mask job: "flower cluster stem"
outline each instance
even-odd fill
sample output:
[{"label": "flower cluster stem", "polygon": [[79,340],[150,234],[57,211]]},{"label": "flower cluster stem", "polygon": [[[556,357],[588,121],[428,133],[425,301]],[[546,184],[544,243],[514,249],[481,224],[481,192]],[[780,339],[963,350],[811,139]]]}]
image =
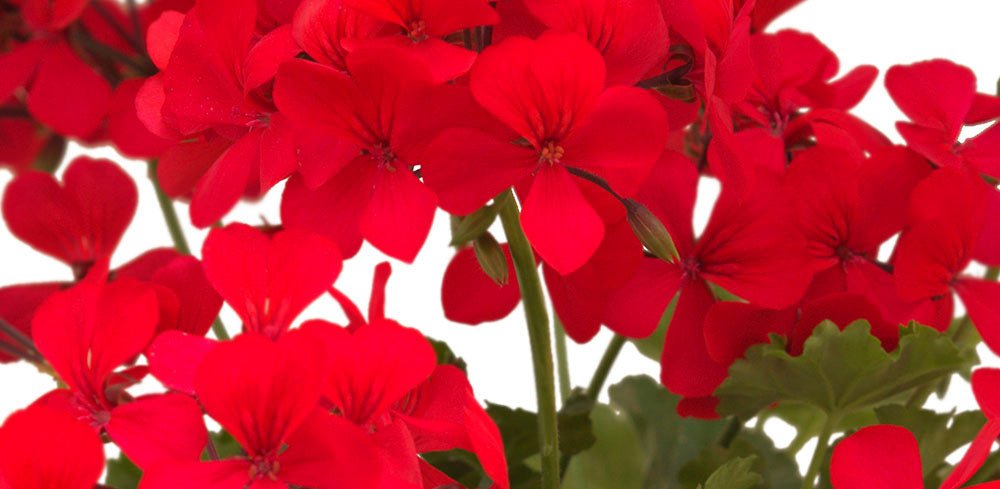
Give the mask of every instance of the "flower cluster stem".
[{"label": "flower cluster stem", "polygon": [[570,398],[572,391],[572,386],[569,368],[566,333],[558,316],[553,313],[553,327],[555,342],[555,349],[560,399],[563,404]]},{"label": "flower cluster stem", "polygon": [[615,335],[610,341],[596,369],[586,392],[588,398],[595,401],[599,396],[608,378],[611,369],[623,348],[626,342],[626,337],[619,335]]},{"label": "flower cluster stem", "polygon": [[507,190],[497,198],[500,219],[510,247],[513,263],[519,283],[530,339],[537,399],[542,481],[541,489],[558,489],[560,485],[560,460],[559,455],[555,379],[549,324],[541,283],[538,274],[534,254],[520,224],[519,210],[512,191]]},{"label": "flower cluster stem", "polygon": [[827,453],[834,428],[838,421],[832,416],[828,416],[818,438],[816,447],[806,473],[803,479],[802,489],[813,489],[816,484],[816,480]]}]

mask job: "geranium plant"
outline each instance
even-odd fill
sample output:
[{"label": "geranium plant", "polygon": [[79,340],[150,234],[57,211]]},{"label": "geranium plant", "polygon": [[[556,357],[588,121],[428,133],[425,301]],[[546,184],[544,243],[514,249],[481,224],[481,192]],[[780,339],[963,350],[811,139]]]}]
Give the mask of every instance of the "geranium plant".
[{"label": "geranium plant", "polygon": [[[973,71],[942,58],[890,68],[883,86],[908,119],[896,123],[902,146],[851,112],[879,77],[873,65],[841,72],[836,55],[811,34],[767,27],[799,0],[148,0],[0,0],[0,166],[14,175],[3,190],[2,217],[11,235],[68,267],[65,281],[0,287],[0,362],[29,362],[52,390],[7,417],[0,428],[0,489],[306,488],[311,489],[727,489],[999,487],[1000,369],[978,368],[977,345],[1000,353],[1000,98],[978,91]],[[522,305],[531,345],[508,359],[533,363],[537,410],[482,403],[488,385],[470,385],[465,368],[490,368],[421,333],[421,325],[385,313],[389,263],[376,266],[367,312],[335,284],[343,266],[365,243],[403,264],[418,261],[439,209],[450,215],[454,258],[441,273],[443,314],[456,323],[473,325],[505,318]],[[64,163],[68,140],[148,161],[148,174],[173,242],[131,258],[115,254],[135,216],[140,188],[116,162],[80,157]],[[604,326],[614,335],[588,386],[569,383],[565,341],[590,342]],[[660,365],[659,379],[634,375],[606,388],[610,367],[629,342]],[[981,411],[936,411],[925,406],[958,376],[971,381]],[[280,222],[236,222],[229,214],[240,201],[253,202],[280,189]],[[722,187],[703,231],[692,225],[701,180],[716,179]],[[304,313],[317,300],[335,301],[344,312],[344,325]],[[769,419],[783,419],[796,435],[779,449],[762,428]],[[186,220],[206,234],[202,250],[191,250],[180,224]],[[241,324],[223,325],[219,312],[230,307]]]}]

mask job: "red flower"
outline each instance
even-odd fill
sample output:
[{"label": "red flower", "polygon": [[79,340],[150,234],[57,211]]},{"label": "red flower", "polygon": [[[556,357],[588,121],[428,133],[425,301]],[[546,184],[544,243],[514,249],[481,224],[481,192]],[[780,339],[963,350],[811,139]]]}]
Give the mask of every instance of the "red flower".
[{"label": "red flower", "polygon": [[137,204],[137,190],[129,176],[110,161],[79,157],[71,163],[64,174],[62,187],[51,175],[39,172],[25,172],[14,179],[5,190],[2,206],[4,219],[13,234],[38,250],[71,266],[78,276],[82,276],[93,263],[112,254],[133,217]]},{"label": "red flower", "polygon": [[11,414],[0,428],[0,489],[93,489],[104,469],[104,454],[101,439],[92,429],[67,414],[41,406],[35,406]]},{"label": "red flower", "polygon": [[158,171],[165,192],[175,197],[192,195],[191,218],[195,226],[204,227],[214,223],[226,214],[242,196],[258,196],[295,170],[293,133],[268,99],[269,83],[281,62],[294,57],[300,50],[292,38],[290,25],[276,29],[259,38],[255,35],[258,13],[254,0],[202,0],[185,16],[167,11],[150,28],[148,51],[162,73],[147,80],[136,99],[139,119],[156,135],[182,141],[162,156]]},{"label": "red flower", "polygon": [[[865,489],[873,487],[883,487],[889,489],[919,489],[924,488],[919,447],[913,435],[904,428],[890,425],[878,425],[862,429],[840,442],[835,449],[831,461],[831,481],[834,489]],[[973,373],[973,389],[988,421],[974,440],[961,460],[941,485],[940,489],[957,489],[970,479],[982,465],[1000,433],[1000,406],[997,389],[1000,384],[1000,371],[993,369],[979,369]],[[971,487],[983,489],[1000,487],[1000,482],[991,482]]]},{"label": "red flower", "polygon": [[531,185],[523,201],[521,221],[527,236],[541,257],[561,274],[573,273],[595,253],[604,235],[604,223],[584,197],[570,171],[584,170],[603,178],[618,194],[633,195],[666,145],[666,119],[655,99],[644,91],[630,87],[605,88],[605,68],[599,52],[576,35],[548,32],[535,41],[515,36],[483,52],[471,73],[471,90],[479,104],[510,129],[487,132],[475,129],[448,129],[435,139],[427,150],[423,172],[428,184],[437,190],[443,209],[456,214],[469,214],[513,184]]},{"label": "red flower", "polygon": [[208,279],[223,298],[237,313],[243,321],[244,329],[275,339],[288,329],[298,314],[330,287],[341,271],[342,260],[334,244],[318,235],[292,230],[279,231],[272,236],[244,224],[237,223],[211,231],[203,247],[204,267]]},{"label": "red flower", "polygon": [[348,51],[345,45],[372,38],[385,29],[386,24],[382,21],[346,5],[344,0],[305,0],[299,5],[292,24],[294,39],[313,60],[341,71],[348,71],[347,61]]},{"label": "red flower", "polygon": [[155,466],[145,473],[140,485],[144,489],[173,488],[179,485],[196,489],[227,489],[303,486],[325,489],[348,487],[374,487],[379,474],[376,450],[362,431],[341,418],[324,413],[317,407],[325,375],[323,349],[310,335],[296,331],[285,334],[276,343],[254,333],[240,335],[232,341],[220,343],[202,361],[195,378],[195,389],[204,410],[224,427],[245,450],[245,456],[218,461],[200,462],[197,454],[182,461]]},{"label": "red flower", "polygon": [[[39,399],[37,403],[64,410],[89,424],[98,431],[103,430],[142,468],[168,461],[199,455],[204,447],[207,435],[201,420],[201,412],[194,400],[178,394],[151,395],[133,399],[125,390],[145,376],[145,366],[116,370],[140,354],[152,338],[158,319],[156,295],[150,288],[136,281],[123,278],[105,285],[106,265],[99,262],[82,282],[70,289],[52,295],[38,310],[33,320],[32,331],[36,346],[66,385],[66,389],[57,389]],[[160,424],[169,424],[177,429],[161,430]]]},{"label": "red flower", "polygon": [[979,124],[997,119],[1000,115],[1000,98],[976,92],[976,78],[973,72],[967,68],[945,60],[938,59],[909,65],[892,67],[886,74],[886,87],[890,95],[902,111],[910,118],[911,122],[897,122],[897,129],[910,146],[939,166],[956,168],[968,165],[977,171],[1000,177],[1000,158],[997,151],[1000,147],[1000,129],[995,124],[978,136],[959,144],[958,140],[962,126]]},{"label": "red flower", "polygon": [[577,0],[563,1],[541,0],[527,0],[525,4],[530,12],[549,28],[578,33],[602,53],[607,67],[607,85],[634,85],[656,64],[665,61],[669,48],[667,26],[657,0],[628,1],[624,0]]},{"label": "red flower", "polygon": [[961,170],[943,168],[936,171],[917,186],[911,200],[908,227],[899,239],[894,262],[897,288],[902,298],[910,300],[931,299],[951,303],[953,290],[961,298],[973,323],[988,346],[995,351],[1000,351],[1000,316],[995,305],[1000,303],[1000,284],[961,275],[972,259],[973,251],[985,224],[987,192],[992,192],[977,177]]},{"label": "red flower", "polygon": [[520,302],[521,295],[508,245],[504,244],[500,246],[505,255],[508,265],[508,283],[499,285],[484,272],[471,246],[460,249],[448,264],[443,276],[441,296],[445,317],[451,321],[473,325],[501,319],[510,314]]},{"label": "red flower", "polygon": [[457,31],[478,26],[496,24],[499,20],[496,12],[486,0],[344,0],[346,5],[380,20],[399,27],[397,34],[376,38],[366,43],[406,48],[420,58],[429,71],[434,82],[442,82],[456,78],[468,71],[476,58],[476,53],[451,44],[442,38]]},{"label": "red flower", "polygon": [[606,324],[617,332],[639,337],[652,334],[675,294],[679,296],[667,334],[661,361],[661,381],[673,392],[689,398],[709,397],[726,375],[726,369],[709,356],[703,327],[704,318],[716,300],[710,283],[754,304],[773,309],[788,307],[800,299],[812,275],[805,267],[805,248],[801,234],[794,226],[783,193],[773,182],[768,188],[761,178],[751,194],[722,192],[705,230],[696,242],[691,224],[698,171],[689,160],[679,157],[663,159],[639,195],[639,200],[644,203],[661,219],[673,238],[679,257],[669,262],[654,258],[646,258],[631,280],[612,297]]},{"label": "red flower", "polygon": [[440,126],[451,121],[450,114],[469,114],[464,109],[470,105],[455,87],[434,87],[429,72],[417,59],[397,47],[372,47],[357,50],[346,59],[350,76],[319,64],[296,60],[283,66],[276,82],[275,99],[281,111],[298,124],[325,131],[324,137],[334,139],[339,147],[331,151],[316,152],[314,158],[304,158],[300,175],[288,181],[282,204],[282,218],[290,228],[304,227],[319,232],[336,241],[347,256],[355,255],[363,237],[386,254],[408,262],[414,259],[429,233],[437,203],[434,193],[420,182],[413,170],[419,163],[418,149]]}]

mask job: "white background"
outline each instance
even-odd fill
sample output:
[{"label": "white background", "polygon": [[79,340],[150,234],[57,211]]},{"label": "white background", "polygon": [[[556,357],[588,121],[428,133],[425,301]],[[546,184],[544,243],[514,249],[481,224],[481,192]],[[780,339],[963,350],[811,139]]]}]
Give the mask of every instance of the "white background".
[{"label": "white background", "polygon": [[[943,56],[970,67],[979,77],[979,91],[994,93],[1000,70],[1000,0],[810,0],[779,19],[770,29],[793,28],[814,34],[839,55],[843,72],[860,64],[874,64],[883,73],[890,66]],[[394,272],[388,288],[387,315],[436,338],[445,339],[469,364],[469,375],[479,397],[493,402],[532,408],[534,403],[533,381],[526,330],[520,308],[503,321],[474,327],[450,323],[443,317],[439,293],[442,273],[451,255],[447,216],[439,212],[428,241],[412,266],[393,261]],[[149,248],[171,244],[142,162],[124,160],[105,148],[72,147],[70,155],[85,154],[116,159],[133,178],[141,191],[138,213],[114,257],[113,266],[126,262]],[[25,246],[0,225],[0,286],[27,282],[71,279],[68,267]],[[23,364],[0,365],[0,420],[55,386],[50,378]],[[336,284],[364,308],[368,300],[372,268],[385,258],[367,244],[359,254],[347,262]],[[871,92],[854,112],[899,142],[892,124],[903,117],[885,92],[881,76]],[[610,335],[603,331],[587,345],[570,345],[571,372],[574,385],[586,385]],[[278,222],[279,185],[259,204],[242,204],[225,220],[260,223],[262,216],[270,222]],[[657,377],[658,366],[627,346],[611,373],[610,383],[628,375],[645,373]],[[941,408],[976,409],[968,384],[955,382],[946,400],[933,404]],[[696,226],[703,227],[718,189],[716,182],[704,180],[696,214]],[[342,315],[332,300],[324,296],[299,318],[342,319]],[[790,440],[791,430],[772,421],[767,428],[781,444]],[[186,231],[193,250],[199,250],[205,234],[188,226]],[[238,320],[228,308],[222,316],[231,333],[237,332]],[[998,358],[983,350],[984,365],[1000,365]],[[0,188],[6,185],[12,175],[0,169]],[[186,221],[187,206],[179,204],[178,210]]]}]

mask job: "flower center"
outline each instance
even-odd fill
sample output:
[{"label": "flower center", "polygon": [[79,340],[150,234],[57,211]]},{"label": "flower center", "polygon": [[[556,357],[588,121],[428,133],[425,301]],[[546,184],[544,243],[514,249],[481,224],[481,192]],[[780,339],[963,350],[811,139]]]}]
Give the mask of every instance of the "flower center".
[{"label": "flower center", "polygon": [[560,146],[554,141],[547,141],[542,147],[539,156],[539,162],[548,163],[552,164],[559,163],[565,152],[564,148]]},{"label": "flower center", "polygon": [[429,37],[426,33],[426,23],[420,19],[409,22],[407,36],[414,42],[420,42],[427,39]]},{"label": "flower center", "polygon": [[251,465],[249,471],[250,480],[267,478],[276,481],[278,480],[277,474],[280,468],[280,463],[272,457],[266,456],[256,456],[251,461]]}]

